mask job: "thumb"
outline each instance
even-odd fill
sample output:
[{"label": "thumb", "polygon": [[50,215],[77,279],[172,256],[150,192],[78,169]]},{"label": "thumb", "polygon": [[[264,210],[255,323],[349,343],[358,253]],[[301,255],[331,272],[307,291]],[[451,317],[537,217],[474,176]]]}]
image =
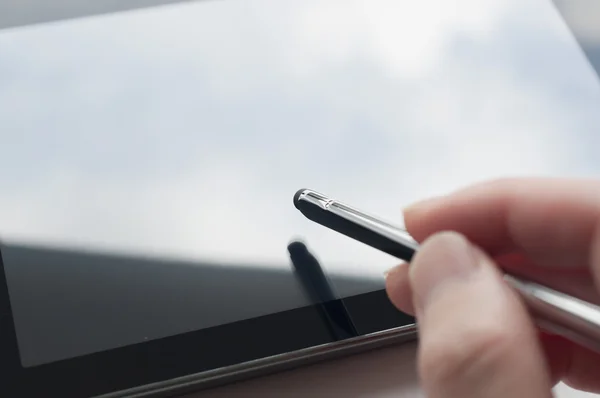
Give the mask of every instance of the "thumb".
[{"label": "thumb", "polygon": [[515,397],[544,398],[552,396],[550,378],[535,329],[524,307],[514,292],[506,285],[493,261],[459,234],[447,232],[434,235],[423,244],[411,264],[410,279],[420,335],[419,370],[423,385],[428,397],[461,398],[496,398]]}]

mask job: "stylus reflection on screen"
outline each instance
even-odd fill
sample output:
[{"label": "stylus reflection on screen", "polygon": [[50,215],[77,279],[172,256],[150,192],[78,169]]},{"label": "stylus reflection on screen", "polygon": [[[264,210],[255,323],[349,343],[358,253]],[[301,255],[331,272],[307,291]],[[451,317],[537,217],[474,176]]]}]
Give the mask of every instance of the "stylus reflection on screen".
[{"label": "stylus reflection on screen", "polygon": [[358,336],[358,333],[353,323],[349,313],[342,300],[334,292],[333,286],[327,277],[318,261],[309,251],[305,244],[298,241],[294,241],[288,245],[288,250],[295,272],[312,303],[319,305],[323,316],[335,340]]}]

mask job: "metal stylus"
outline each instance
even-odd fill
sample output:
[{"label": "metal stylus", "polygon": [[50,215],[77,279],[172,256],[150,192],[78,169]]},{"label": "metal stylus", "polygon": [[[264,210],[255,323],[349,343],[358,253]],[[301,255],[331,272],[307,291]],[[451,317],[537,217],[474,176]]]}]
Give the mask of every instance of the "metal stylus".
[{"label": "metal stylus", "polygon": [[[308,218],[313,221],[398,258],[409,262],[420,246],[404,229],[395,226],[312,190],[302,188],[294,197],[294,205]],[[520,295],[540,328],[562,336],[596,351],[600,352],[600,307],[543,285],[505,274],[504,278]]]}]

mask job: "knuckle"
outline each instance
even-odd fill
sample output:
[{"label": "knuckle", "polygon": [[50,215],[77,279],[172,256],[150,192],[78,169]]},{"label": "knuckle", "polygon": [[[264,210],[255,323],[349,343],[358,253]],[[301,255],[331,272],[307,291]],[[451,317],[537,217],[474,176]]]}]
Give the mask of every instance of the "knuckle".
[{"label": "knuckle", "polygon": [[513,334],[505,330],[487,328],[473,331],[451,338],[443,336],[429,341],[422,345],[419,352],[419,358],[418,369],[422,379],[429,385],[442,386],[451,386],[460,380],[465,381],[469,380],[476,381],[485,377],[496,374],[503,367],[510,366],[515,344]]}]

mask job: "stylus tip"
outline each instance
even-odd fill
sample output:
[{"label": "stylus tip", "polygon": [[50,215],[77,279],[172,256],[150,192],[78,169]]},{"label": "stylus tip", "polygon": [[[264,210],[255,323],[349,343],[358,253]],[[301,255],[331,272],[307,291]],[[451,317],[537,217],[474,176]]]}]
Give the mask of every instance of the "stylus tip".
[{"label": "stylus tip", "polygon": [[297,241],[292,241],[288,246],[288,251],[292,256],[297,255],[301,253],[308,252],[308,250],[306,246],[303,242]]},{"label": "stylus tip", "polygon": [[295,193],[293,201],[294,201],[294,206],[297,208],[299,208],[298,204],[299,202],[300,196],[303,195],[301,194],[307,190],[304,188],[302,188]]}]

